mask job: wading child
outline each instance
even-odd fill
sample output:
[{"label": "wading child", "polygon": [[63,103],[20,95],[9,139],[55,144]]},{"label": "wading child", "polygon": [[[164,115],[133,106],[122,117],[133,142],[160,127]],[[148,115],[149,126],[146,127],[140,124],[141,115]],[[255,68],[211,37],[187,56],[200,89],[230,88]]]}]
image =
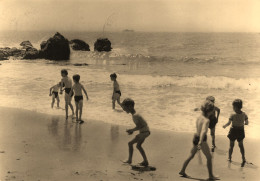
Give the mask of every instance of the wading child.
[{"label": "wading child", "polygon": [[113,81],[113,87],[112,102],[112,108],[115,109],[115,101],[116,103],[116,100],[121,107],[120,99],[121,95],[121,91],[120,90],[119,85],[116,79],[117,79],[117,75],[114,73],[110,75],[111,81]]},{"label": "wading child", "polygon": [[[73,85],[72,89],[69,94],[69,96],[71,96],[74,90],[75,94],[74,96],[76,108],[76,121],[80,124],[84,123],[84,122],[81,118],[82,115],[83,101],[82,89],[85,95],[86,95],[86,99],[88,100],[88,96],[86,91],[84,87],[80,82],[79,84],[80,77],[81,76],[77,74],[73,76],[74,85]],[[79,111],[79,115],[78,113]]]},{"label": "wading child", "polygon": [[56,98],[57,100],[57,106],[59,109],[59,103],[60,101],[58,93],[60,86],[61,88],[61,84],[59,81],[59,83],[55,85],[50,88],[50,92],[49,96],[52,96],[52,99],[51,108],[53,108],[55,101]]},{"label": "wading child", "polygon": [[127,98],[129,99],[125,99],[122,103],[122,107],[123,109],[126,113],[130,113],[132,114],[132,118],[136,126],[135,128],[126,130],[126,131],[130,136],[134,131],[138,131],[139,129],[139,134],[137,134],[135,138],[128,143],[129,149],[129,157],[127,161],[124,162],[130,164],[132,163],[133,150],[133,146],[136,142],[137,144],[137,148],[140,152],[143,158],[143,162],[140,163],[140,165],[144,166],[148,166],[149,164],[144,150],[142,147],[142,145],[147,137],[150,135],[150,131],[148,126],[146,122],[142,117],[141,115],[137,114],[134,108],[135,102],[131,99]]},{"label": "wading child", "polygon": [[232,154],[235,140],[239,141],[238,142],[238,143],[242,157],[242,161],[241,166],[242,167],[245,165],[246,161],[245,156],[245,152],[243,144],[243,140],[245,137],[244,125],[248,125],[248,118],[246,114],[247,113],[242,112],[241,110],[243,106],[241,105],[243,104],[241,99],[237,99],[233,101],[232,106],[233,104],[233,109],[235,113],[231,115],[227,124],[223,125],[223,128],[225,128],[231,124],[232,123],[230,130],[227,137],[230,139],[229,157],[228,159],[231,163]]},{"label": "wading child", "polygon": [[[214,115],[213,113],[209,118],[210,122],[209,123],[210,132],[212,139],[212,152],[214,152],[215,146],[216,148],[215,141],[215,129],[216,125],[218,122],[219,115],[220,113],[220,109],[214,105]],[[214,104],[215,104],[215,98],[213,96],[209,96],[205,99],[209,101],[210,101]]]},{"label": "wading child", "polygon": [[73,92],[70,96],[69,94],[71,90],[72,86],[72,80],[68,77],[68,73],[67,70],[63,69],[62,71],[61,69],[61,77],[62,75],[61,84],[62,86],[60,88],[60,94],[62,94],[62,87],[65,87],[65,107],[66,115],[66,119],[68,119],[68,107],[69,105],[72,111],[72,116],[74,115],[74,111],[73,107],[71,103],[71,97],[73,96]]},{"label": "wading child", "polygon": [[201,149],[202,151],[206,157],[207,161],[208,172],[209,176],[209,180],[214,180],[218,178],[213,175],[212,166],[212,158],[209,147],[207,143],[207,134],[209,123],[209,118],[213,113],[214,115],[214,105],[212,102],[208,101],[205,101],[201,107],[202,114],[197,118],[196,123],[196,132],[193,139],[193,148],[191,149],[191,153],[190,155],[184,163],[182,168],[179,174],[184,177],[188,177],[188,176],[185,172],[186,169],[189,163],[193,158],[195,155],[197,151]]}]

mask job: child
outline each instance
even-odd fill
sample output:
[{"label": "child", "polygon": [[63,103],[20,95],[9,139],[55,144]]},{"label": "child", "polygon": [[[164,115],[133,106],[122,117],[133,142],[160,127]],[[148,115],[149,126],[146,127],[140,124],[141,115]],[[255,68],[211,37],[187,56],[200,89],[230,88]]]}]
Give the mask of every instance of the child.
[{"label": "child", "polygon": [[197,118],[196,125],[196,132],[193,139],[193,147],[191,151],[191,153],[187,160],[185,161],[181,170],[179,173],[180,175],[184,177],[188,177],[188,176],[185,172],[186,168],[195,155],[197,151],[201,149],[206,157],[207,159],[207,164],[209,176],[209,180],[214,180],[218,178],[213,175],[212,166],[212,158],[209,147],[207,143],[207,134],[209,123],[209,118],[215,111],[213,102],[207,101],[203,103],[203,105],[201,107],[202,115],[201,115]]},{"label": "child", "polygon": [[60,102],[58,93],[59,89],[61,86],[61,82],[59,82],[59,83],[55,85],[50,88],[50,92],[49,96],[52,96],[52,101],[51,105],[52,109],[55,102],[55,97],[57,100],[57,106],[59,109],[59,102]]},{"label": "child", "polygon": [[243,139],[245,138],[244,125],[248,125],[248,118],[246,114],[247,113],[242,112],[241,110],[243,106],[241,105],[243,104],[241,99],[235,99],[232,104],[233,105],[233,109],[235,112],[236,113],[231,115],[227,124],[223,125],[223,128],[225,128],[231,124],[232,122],[232,125],[229,132],[227,137],[230,139],[229,157],[228,159],[231,163],[232,154],[234,146],[234,141],[237,140],[239,145],[240,151],[242,156],[242,160],[241,167],[242,167],[245,165],[246,161],[245,156],[245,152],[243,144]]},{"label": "child", "polygon": [[74,115],[74,111],[73,107],[71,103],[71,98],[73,95],[73,91],[70,97],[69,94],[71,90],[72,86],[72,82],[70,78],[69,79],[67,70],[63,69],[62,71],[61,69],[61,77],[62,75],[61,84],[62,86],[60,88],[60,94],[62,94],[62,87],[65,87],[65,105],[66,115],[66,119],[68,119],[68,107],[69,105],[72,111],[72,115]]},{"label": "child", "polygon": [[140,152],[143,158],[143,162],[140,163],[140,165],[144,166],[148,166],[149,164],[144,150],[142,147],[142,145],[146,138],[150,135],[150,131],[148,126],[146,122],[142,117],[141,115],[137,114],[134,108],[135,102],[131,99],[127,98],[129,99],[125,99],[122,103],[122,107],[123,109],[126,113],[130,113],[132,114],[132,118],[136,126],[135,128],[126,130],[126,132],[130,135],[135,131],[139,130],[139,134],[132,140],[128,143],[129,149],[129,157],[127,161],[125,163],[131,164],[132,163],[133,149],[133,144],[137,143],[137,148]]},{"label": "child", "polygon": [[[88,101],[88,96],[86,91],[84,87],[80,82],[79,84],[80,77],[81,76],[77,74],[73,76],[73,77],[74,84],[69,94],[70,97],[73,93],[73,91],[75,92],[74,99],[75,99],[76,111],[76,119],[77,123],[79,120],[79,124],[85,123],[83,122],[85,121],[81,120],[83,104],[83,100],[82,89],[85,94]],[[79,112],[79,117],[78,114],[78,110]]]},{"label": "child", "polygon": [[116,100],[121,107],[120,99],[121,93],[119,86],[119,85],[116,79],[117,79],[117,75],[114,73],[110,75],[111,81],[113,81],[113,87],[112,102],[112,108],[115,109],[115,102]]},{"label": "child", "polygon": [[[212,152],[214,152],[215,146],[216,148],[215,141],[215,127],[218,122],[219,115],[220,113],[220,109],[218,107],[214,106],[214,114],[212,114],[209,118],[210,122],[209,123],[210,132],[212,139]],[[215,102],[215,98],[213,96],[209,96],[205,99],[209,101],[210,101],[214,104]],[[217,112],[217,117],[216,115]]]}]

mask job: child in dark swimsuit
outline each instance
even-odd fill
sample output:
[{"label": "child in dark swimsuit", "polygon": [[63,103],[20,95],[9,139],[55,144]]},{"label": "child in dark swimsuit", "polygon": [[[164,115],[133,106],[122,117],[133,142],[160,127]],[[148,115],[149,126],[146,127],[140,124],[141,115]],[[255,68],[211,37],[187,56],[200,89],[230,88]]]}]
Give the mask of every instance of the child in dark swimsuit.
[{"label": "child in dark swimsuit", "polygon": [[113,81],[113,87],[112,102],[112,108],[115,109],[115,101],[116,103],[116,100],[121,107],[120,99],[121,95],[121,91],[120,90],[119,85],[116,79],[117,79],[117,75],[114,73],[110,75],[111,81]]},{"label": "child in dark swimsuit", "polygon": [[[85,122],[81,119],[82,113],[83,104],[83,100],[82,89],[86,96],[87,101],[88,100],[88,96],[86,91],[84,87],[80,82],[79,84],[80,77],[81,76],[77,74],[73,76],[74,85],[73,85],[72,89],[69,93],[70,97],[74,90],[75,94],[74,99],[75,99],[76,111],[76,121],[80,124],[84,123]],[[79,111],[79,116],[78,114]]]},{"label": "child in dark swimsuit", "polygon": [[61,82],[59,82],[59,83],[55,85],[50,88],[50,92],[49,96],[52,96],[52,101],[51,106],[53,109],[54,102],[55,104],[55,99],[57,99],[57,106],[59,109],[59,102],[60,102],[58,93],[59,89],[61,86]]},{"label": "child in dark swimsuit", "polygon": [[73,94],[72,92],[70,96],[69,97],[70,90],[71,92],[72,84],[72,80],[68,77],[68,73],[67,70],[63,69],[62,71],[61,69],[61,77],[62,75],[61,84],[62,86],[60,88],[60,94],[62,94],[62,87],[65,87],[65,107],[66,115],[66,119],[68,119],[68,107],[69,105],[72,111],[72,117],[74,114],[74,109],[71,103],[71,96],[72,98]]},{"label": "child in dark swimsuit", "polygon": [[231,115],[227,124],[223,125],[223,128],[225,128],[231,124],[232,122],[232,125],[229,132],[227,137],[230,139],[229,157],[228,159],[231,163],[232,152],[233,154],[234,143],[236,139],[238,141],[238,143],[242,157],[242,161],[241,166],[242,167],[245,165],[246,161],[245,157],[245,153],[243,144],[243,140],[245,137],[244,125],[248,125],[248,117],[245,113],[241,111],[242,107],[242,101],[241,99],[237,99],[233,101],[233,109],[235,112],[236,113]]},{"label": "child in dark swimsuit", "polygon": [[[215,141],[215,133],[216,125],[218,122],[219,115],[220,113],[220,109],[218,107],[214,106],[215,112],[214,110],[214,114],[212,114],[209,118],[210,122],[209,124],[210,132],[212,139],[212,152],[214,152],[215,146],[216,148]],[[205,99],[209,101],[211,101],[214,105],[215,103],[215,98],[213,96],[209,96]],[[217,112],[217,116],[216,114]]]},{"label": "child in dark swimsuit", "polygon": [[191,152],[189,156],[185,161],[179,174],[184,177],[189,177],[186,173],[186,169],[189,163],[194,157],[197,151],[201,149],[205,156],[206,156],[207,162],[208,172],[209,176],[209,180],[213,180],[218,179],[213,175],[212,164],[212,158],[209,147],[207,143],[207,133],[210,120],[209,119],[210,116],[215,113],[214,104],[210,101],[205,101],[201,107],[202,114],[197,118],[196,123],[196,133],[194,134],[193,141],[193,146],[191,150]]}]

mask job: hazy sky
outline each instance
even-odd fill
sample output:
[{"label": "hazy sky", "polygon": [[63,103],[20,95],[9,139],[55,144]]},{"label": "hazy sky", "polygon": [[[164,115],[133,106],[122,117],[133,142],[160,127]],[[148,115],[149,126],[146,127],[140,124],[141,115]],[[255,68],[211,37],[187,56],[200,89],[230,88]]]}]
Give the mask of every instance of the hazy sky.
[{"label": "hazy sky", "polygon": [[133,29],[137,31],[165,31],[169,32],[174,31],[180,32],[184,31],[193,32],[256,32],[260,32],[260,0],[0,0],[0,30],[47,30],[64,31],[69,30],[88,31],[102,31],[104,23],[106,25],[106,31],[120,31],[124,29]]}]

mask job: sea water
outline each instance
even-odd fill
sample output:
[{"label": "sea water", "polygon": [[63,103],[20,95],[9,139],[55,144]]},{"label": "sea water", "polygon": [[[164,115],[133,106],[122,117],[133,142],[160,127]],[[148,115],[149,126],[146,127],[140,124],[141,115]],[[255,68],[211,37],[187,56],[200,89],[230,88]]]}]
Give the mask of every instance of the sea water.
[{"label": "sea water", "polygon": [[[260,124],[258,120],[260,116],[259,106],[260,102],[260,35],[255,33],[157,33],[135,32],[118,32],[104,34],[97,32],[59,32],[70,40],[77,38],[86,41],[90,46],[91,52],[71,50],[71,57],[69,61],[31,60],[9,60],[1,62],[0,69],[0,106],[20,108],[38,112],[65,116],[65,111],[61,109],[51,109],[51,97],[49,97],[49,88],[61,81],[60,70],[67,69],[71,78],[75,74],[81,74],[80,82],[86,87],[89,97],[89,102],[84,98],[83,120],[99,120],[115,124],[121,124],[129,126],[134,126],[130,116],[120,110],[122,109],[117,105],[116,111],[112,111],[111,99],[113,90],[110,74],[114,72],[118,74],[118,80],[122,94],[121,100],[128,97],[134,99],[136,104],[136,110],[142,114],[152,129],[159,129],[186,132],[195,132],[195,120],[201,112],[195,112],[193,108],[198,108],[208,95],[216,97],[216,104],[221,110],[219,121],[216,128],[216,135],[224,135],[228,134],[228,128],[223,130],[222,125],[226,123],[232,111],[232,101],[237,98],[243,99],[243,109],[249,116],[249,125],[245,126],[246,132],[246,137],[260,138]],[[53,36],[55,32],[0,32],[0,47],[18,47],[23,40],[30,40],[37,49],[41,42]],[[100,37],[107,37],[112,43],[113,50],[109,52],[93,52],[94,41]],[[64,109],[64,95],[60,95],[61,102],[60,106]],[[74,66],[75,63],[85,63],[89,66]]]}]

